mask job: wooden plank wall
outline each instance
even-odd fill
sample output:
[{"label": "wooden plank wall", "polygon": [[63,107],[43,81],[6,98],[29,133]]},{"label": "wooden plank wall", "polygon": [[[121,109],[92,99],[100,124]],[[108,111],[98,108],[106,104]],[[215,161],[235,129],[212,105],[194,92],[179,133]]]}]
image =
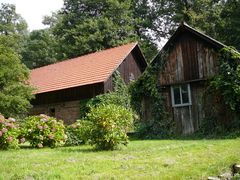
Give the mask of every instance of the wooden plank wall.
[{"label": "wooden plank wall", "polygon": [[[130,53],[119,66],[117,69],[117,71],[119,71],[121,75],[121,76],[126,84],[129,84],[130,80],[130,77],[132,73],[135,79],[136,79],[142,74],[140,66],[137,62],[136,57],[132,54],[134,53]],[[107,92],[113,90],[113,85],[112,76],[110,76],[108,80],[104,83],[104,91]]]},{"label": "wooden plank wall", "polygon": [[199,125],[200,126],[202,121],[205,117],[204,106],[204,96],[203,98],[206,88],[202,81],[201,83],[198,82],[192,82],[194,83],[190,83],[191,89],[191,93],[192,105],[190,106],[176,107],[172,107],[171,100],[171,93],[170,86],[166,87],[166,89],[162,92],[164,99],[165,107],[169,115],[170,120],[174,120],[176,124],[176,133],[179,134],[190,134],[194,132],[199,129]]},{"label": "wooden plank wall", "polygon": [[104,92],[104,87],[103,83],[98,83],[96,84],[88,85],[84,86],[66,89],[52,92],[47,93],[37,94],[35,100],[31,101],[33,105],[48,104],[61,102],[79,100],[93,97]]},{"label": "wooden plank wall", "polygon": [[167,85],[180,83],[188,81],[206,79],[213,76],[217,71],[218,62],[217,59],[217,54],[213,47],[208,44],[202,40],[201,40],[196,37],[186,34],[184,34],[177,40],[170,51],[165,64],[163,70],[160,75],[160,85]]}]

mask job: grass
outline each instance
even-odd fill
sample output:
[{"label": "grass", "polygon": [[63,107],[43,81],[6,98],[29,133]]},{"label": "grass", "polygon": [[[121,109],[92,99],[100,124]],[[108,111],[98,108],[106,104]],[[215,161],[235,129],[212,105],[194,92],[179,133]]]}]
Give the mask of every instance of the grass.
[{"label": "grass", "polygon": [[240,138],[235,139],[211,140],[159,140],[131,141],[128,147],[124,147],[122,150],[112,151],[94,151],[91,147],[86,145],[77,147],[65,147],[53,149],[46,148],[42,149],[37,149],[23,148],[19,150],[0,151],[0,179],[89,179],[205,179],[209,176],[216,176],[229,170],[230,165],[234,163],[240,163]]}]

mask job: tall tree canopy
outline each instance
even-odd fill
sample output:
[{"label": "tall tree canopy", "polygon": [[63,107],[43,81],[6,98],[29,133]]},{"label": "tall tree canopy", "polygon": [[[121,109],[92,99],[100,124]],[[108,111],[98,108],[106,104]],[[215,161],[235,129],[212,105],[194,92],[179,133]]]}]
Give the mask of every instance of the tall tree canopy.
[{"label": "tall tree canopy", "polygon": [[[54,35],[59,39],[61,45],[61,49],[65,54],[67,58],[78,56],[90,52],[108,48],[123,44],[132,41],[139,41],[146,47],[152,47],[150,48],[145,48],[147,57],[151,57],[154,53],[151,52],[156,50],[156,45],[151,40],[150,35],[148,35],[148,26],[152,25],[150,16],[146,19],[147,15],[151,15],[150,7],[147,1],[123,0],[64,0],[64,6],[58,14],[54,14],[52,18],[48,17],[44,19],[45,24],[50,24],[53,30]],[[139,12],[135,9],[138,7]],[[141,15],[140,13],[146,13]],[[141,7],[142,11],[139,10]]]},{"label": "tall tree canopy", "polygon": [[220,40],[228,45],[232,45],[233,46],[240,51],[240,0],[229,0],[225,2],[223,9],[220,15],[221,21],[219,29],[218,28],[219,37]]},{"label": "tall tree canopy", "polygon": [[22,50],[21,45],[27,32],[27,25],[23,18],[15,12],[15,6],[8,4],[1,4],[0,9],[0,113],[6,116],[12,116],[20,114],[25,113],[30,106],[30,99],[33,97],[32,92],[33,89],[28,85],[28,78],[29,72],[25,65],[21,63],[19,52]]},{"label": "tall tree canopy", "polygon": [[9,35],[19,34],[23,34],[26,33],[27,28],[27,24],[25,20],[18,14],[16,13],[16,9],[15,5],[11,4],[3,4],[3,2],[0,6],[0,34]]},{"label": "tall tree canopy", "polygon": [[15,39],[10,36],[6,35],[0,35],[0,113],[6,116],[14,116],[26,112],[30,106],[30,102],[29,102],[32,97],[32,88],[28,84],[28,78],[29,72],[25,65],[21,63],[19,56],[15,51],[15,50],[11,48],[14,43],[15,45]]},{"label": "tall tree canopy", "polygon": [[23,45],[22,52],[21,51],[22,59],[23,63],[29,68],[31,69],[39,67],[46,65],[51,64],[57,61],[57,59],[60,59],[61,57],[58,52],[58,43],[56,39],[47,28],[42,30],[35,30],[33,31],[26,37],[25,42]]}]

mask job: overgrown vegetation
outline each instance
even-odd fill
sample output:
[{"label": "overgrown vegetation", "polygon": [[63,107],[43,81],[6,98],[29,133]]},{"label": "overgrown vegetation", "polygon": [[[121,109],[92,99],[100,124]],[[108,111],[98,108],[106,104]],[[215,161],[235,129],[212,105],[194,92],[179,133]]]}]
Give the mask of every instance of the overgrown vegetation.
[{"label": "overgrown vegetation", "polygon": [[47,146],[52,148],[58,146],[64,145],[64,143],[67,138],[65,135],[63,121],[59,121],[53,117],[49,117],[45,115],[41,115],[37,116],[31,116],[26,118],[23,125],[21,130],[22,136],[26,138],[26,141],[30,142],[31,146],[34,147],[41,148]]},{"label": "overgrown vegetation", "polygon": [[0,110],[2,114],[8,117],[17,115],[25,113],[31,106],[30,101],[33,97],[32,92],[33,90],[28,83],[29,72],[25,65],[21,63],[20,58],[13,48],[15,46],[15,42],[13,38],[6,36],[0,34]]},{"label": "overgrown vegetation", "polygon": [[5,119],[0,113],[0,149],[3,150],[4,150],[12,148],[14,149],[18,148],[18,141],[19,129],[18,129],[15,121],[16,121],[15,119],[11,118]]},{"label": "overgrown vegetation", "polygon": [[206,112],[208,113],[202,124],[200,129],[198,133],[205,135],[222,134],[230,134],[235,136],[240,134],[240,73],[240,53],[233,48],[229,47],[224,47],[226,48],[221,49],[219,53],[219,69],[218,73],[214,78],[210,80],[208,88],[205,94],[205,107],[207,107]]},{"label": "overgrown vegetation", "polygon": [[84,118],[88,112],[89,112],[92,107],[96,107],[103,104],[107,105],[109,104],[113,104],[125,107],[126,109],[131,110],[130,98],[130,94],[127,86],[123,80],[119,72],[117,71],[116,70],[113,74],[113,91],[103,94],[97,95],[96,97],[89,99],[80,101],[80,118]]},{"label": "overgrown vegetation", "polygon": [[66,146],[75,146],[84,144],[88,142],[88,133],[91,132],[92,123],[83,119],[79,120],[76,120],[78,121],[70,125],[65,128],[65,132],[67,136],[67,139],[65,143]]},{"label": "overgrown vegetation", "polygon": [[113,150],[119,147],[119,145],[123,145],[127,146],[128,140],[127,132],[131,129],[133,120],[133,116],[132,112],[121,106],[116,105],[112,104],[104,105],[106,104],[102,104],[96,107],[92,107],[90,111],[86,116],[86,120],[92,123],[90,128],[88,129],[91,130],[85,134],[88,136],[89,142],[90,144],[95,146],[97,149],[104,150]]},{"label": "overgrown vegetation", "polygon": [[[139,136],[143,138],[160,137],[164,137],[168,136],[172,134],[174,129],[174,123],[167,118],[167,114],[165,110],[163,102],[164,100],[160,90],[159,83],[159,78],[160,72],[165,61],[167,53],[162,51],[155,59],[147,68],[140,78],[132,84],[130,88],[131,94],[131,103],[134,109],[140,116],[140,118],[136,125],[138,127],[137,131]],[[145,111],[148,111],[149,114],[146,116]]]}]

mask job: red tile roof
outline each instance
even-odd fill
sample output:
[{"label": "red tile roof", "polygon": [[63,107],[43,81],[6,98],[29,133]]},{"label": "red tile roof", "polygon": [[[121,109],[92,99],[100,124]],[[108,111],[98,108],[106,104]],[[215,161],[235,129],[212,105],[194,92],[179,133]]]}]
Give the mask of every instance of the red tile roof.
[{"label": "red tile roof", "polygon": [[127,56],[137,45],[137,43],[131,43],[126,45],[125,45],[105,50],[85,55],[53,64],[38,68],[32,70],[30,74],[30,84],[37,89],[34,94],[38,94],[53,91],[75,87],[91,84],[102,82],[106,81],[111,75],[118,67]]}]

